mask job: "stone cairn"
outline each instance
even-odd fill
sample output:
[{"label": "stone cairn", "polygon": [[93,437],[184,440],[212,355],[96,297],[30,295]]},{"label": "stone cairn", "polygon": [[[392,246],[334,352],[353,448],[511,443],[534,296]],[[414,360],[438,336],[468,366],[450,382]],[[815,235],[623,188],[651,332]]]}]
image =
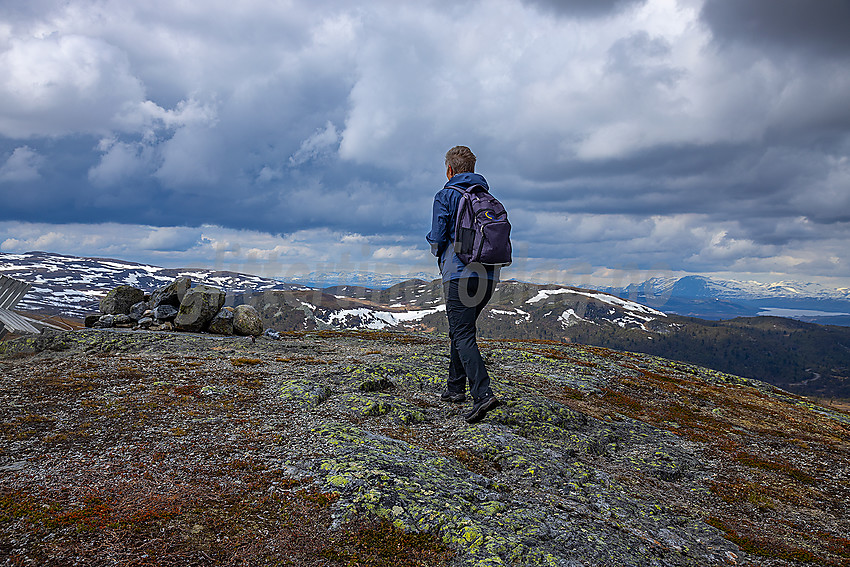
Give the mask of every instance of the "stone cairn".
[{"label": "stone cairn", "polygon": [[181,277],[147,296],[141,289],[126,285],[110,290],[100,302],[100,314],[87,316],[85,321],[86,327],[101,328],[124,328],[165,331],[207,332],[225,335],[259,336],[263,334],[262,320],[255,308],[249,305],[240,305],[235,307],[224,307],[226,293],[218,288],[206,285],[191,286],[191,278]]}]

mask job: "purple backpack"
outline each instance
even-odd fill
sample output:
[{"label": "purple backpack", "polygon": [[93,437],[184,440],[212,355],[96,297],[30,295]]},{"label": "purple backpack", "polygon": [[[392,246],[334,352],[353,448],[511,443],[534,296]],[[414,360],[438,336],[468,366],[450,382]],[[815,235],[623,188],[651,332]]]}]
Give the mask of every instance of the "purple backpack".
[{"label": "purple backpack", "polygon": [[511,226],[507,218],[507,214],[502,204],[481,185],[474,185],[466,189],[455,186],[450,186],[462,194],[458,206],[455,228],[454,251],[464,264],[476,262],[484,265],[501,266],[510,266],[512,249],[510,239]]}]

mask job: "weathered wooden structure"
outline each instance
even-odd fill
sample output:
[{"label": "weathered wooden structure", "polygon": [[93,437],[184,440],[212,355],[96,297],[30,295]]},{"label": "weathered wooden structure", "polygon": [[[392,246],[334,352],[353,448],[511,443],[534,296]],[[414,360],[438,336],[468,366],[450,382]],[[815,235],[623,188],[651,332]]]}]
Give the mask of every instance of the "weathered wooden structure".
[{"label": "weathered wooden structure", "polygon": [[0,275],[0,339],[9,332],[16,333],[38,333],[39,331],[28,319],[12,311],[14,307],[32,287],[29,283],[14,279],[4,275]]}]

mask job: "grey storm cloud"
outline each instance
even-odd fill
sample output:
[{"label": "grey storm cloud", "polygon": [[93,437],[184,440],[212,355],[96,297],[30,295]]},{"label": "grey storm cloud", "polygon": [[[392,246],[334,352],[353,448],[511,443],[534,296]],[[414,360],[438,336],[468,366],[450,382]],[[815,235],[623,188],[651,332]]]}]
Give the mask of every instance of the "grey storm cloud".
[{"label": "grey storm cloud", "polygon": [[647,0],[524,0],[525,3],[531,6],[535,6],[545,11],[560,15],[574,17],[596,17],[609,15],[632,5],[642,4]]},{"label": "grey storm cloud", "polygon": [[701,17],[709,25],[716,40],[768,46],[786,52],[804,50],[831,57],[850,58],[850,4],[845,0],[768,0],[706,0],[702,8]]},{"label": "grey storm cloud", "polygon": [[846,248],[850,230],[850,67],[847,63],[850,34],[847,1],[733,0],[515,0],[426,3],[252,0],[201,4],[165,2],[10,0],[0,8],[0,251],[48,242],[23,225],[93,227],[109,222],[110,238],[120,234],[115,225],[150,227],[154,236],[134,239],[148,250],[188,251],[225,237],[198,237],[197,226],[217,226],[231,240],[245,231],[258,254],[265,233],[272,249],[298,249],[298,234],[309,234],[309,250],[340,250],[341,234],[352,247],[367,244],[388,258],[424,257],[432,197],[443,183],[442,156],[454,144],[469,145],[479,157],[479,168],[511,213],[517,247],[530,257],[557,265],[666,265],[675,270],[791,272],[821,266],[822,275],[850,277]]}]

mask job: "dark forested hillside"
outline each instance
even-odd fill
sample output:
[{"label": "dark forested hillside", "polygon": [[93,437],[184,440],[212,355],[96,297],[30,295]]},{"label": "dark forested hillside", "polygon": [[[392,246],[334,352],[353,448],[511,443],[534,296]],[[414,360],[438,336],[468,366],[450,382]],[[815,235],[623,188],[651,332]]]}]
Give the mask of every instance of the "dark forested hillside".
[{"label": "dark forested hillside", "polygon": [[718,370],[759,379],[799,394],[844,398],[850,398],[850,328],[819,325],[775,317],[738,318],[725,321],[710,321],[692,318],[673,317],[679,328],[672,332],[650,333],[636,329],[619,329],[594,325],[578,325],[568,330],[571,340],[575,342],[656,355],[661,357],[690,362]]}]

